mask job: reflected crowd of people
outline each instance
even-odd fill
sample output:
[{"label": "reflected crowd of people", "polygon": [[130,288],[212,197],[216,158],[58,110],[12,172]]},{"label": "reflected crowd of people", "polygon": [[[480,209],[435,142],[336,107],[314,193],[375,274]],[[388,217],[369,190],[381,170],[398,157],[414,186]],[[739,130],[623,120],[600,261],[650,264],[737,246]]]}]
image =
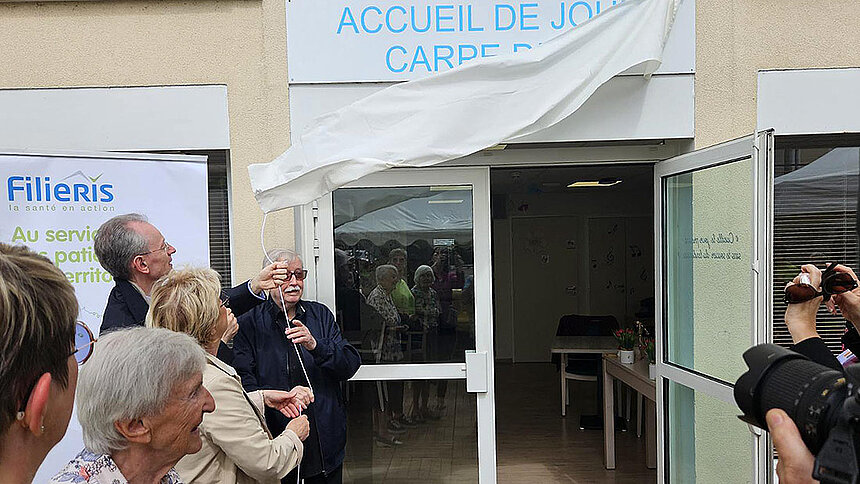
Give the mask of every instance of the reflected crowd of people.
[{"label": "reflected crowd of people", "polygon": [[[342,241],[336,241],[335,257],[337,318],[342,327],[344,335],[362,353],[362,364],[428,363],[463,362],[465,349],[474,348],[474,308],[472,278],[460,252],[471,258],[465,250],[454,245],[431,246],[428,241],[420,239],[406,247],[392,240],[378,247],[365,238],[350,246]],[[399,381],[377,382],[375,391],[368,392],[373,400],[373,432],[376,445],[386,447],[403,445],[408,429],[442,418],[447,414],[447,380],[417,380],[406,382]]]}]

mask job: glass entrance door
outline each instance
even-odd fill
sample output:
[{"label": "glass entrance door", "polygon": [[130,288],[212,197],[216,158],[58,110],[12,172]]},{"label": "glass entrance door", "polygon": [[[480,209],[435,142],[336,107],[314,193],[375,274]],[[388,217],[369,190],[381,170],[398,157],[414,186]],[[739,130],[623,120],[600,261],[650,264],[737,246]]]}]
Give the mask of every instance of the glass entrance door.
[{"label": "glass entrance door", "polygon": [[770,133],[762,133],[718,145],[658,163],[655,167],[655,227],[660,227],[656,234],[657,300],[656,320],[658,359],[658,481],[678,483],[709,482],[765,482],[766,441],[737,418],[739,412],[733,400],[733,384],[745,369],[741,355],[750,346],[765,341],[766,302],[763,270],[766,246],[763,240],[767,225],[766,199],[766,159],[770,149]]},{"label": "glass entrance door", "polygon": [[348,437],[344,474],[344,482],[495,482],[495,455],[493,383],[489,186],[489,170],[485,168],[394,170],[366,177],[319,200],[315,226],[317,298],[332,308],[345,336],[362,354],[362,366],[347,388]]}]

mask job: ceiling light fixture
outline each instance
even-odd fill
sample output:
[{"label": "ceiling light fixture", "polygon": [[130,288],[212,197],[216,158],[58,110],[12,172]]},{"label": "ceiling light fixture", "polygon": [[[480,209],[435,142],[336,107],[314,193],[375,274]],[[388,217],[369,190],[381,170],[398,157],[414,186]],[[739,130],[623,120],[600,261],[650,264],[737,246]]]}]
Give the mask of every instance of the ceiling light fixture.
[{"label": "ceiling light fixture", "polygon": [[453,185],[443,185],[439,186],[430,186],[429,190],[432,192],[445,191],[471,190],[471,186],[467,185],[463,186]]},{"label": "ceiling light fixture", "polygon": [[444,200],[428,200],[429,205],[430,204],[454,204],[463,203],[464,199],[448,199]]},{"label": "ceiling light fixture", "polygon": [[612,178],[604,178],[599,180],[588,180],[576,181],[566,186],[569,188],[592,187],[608,187],[616,185],[621,183],[622,179]]}]

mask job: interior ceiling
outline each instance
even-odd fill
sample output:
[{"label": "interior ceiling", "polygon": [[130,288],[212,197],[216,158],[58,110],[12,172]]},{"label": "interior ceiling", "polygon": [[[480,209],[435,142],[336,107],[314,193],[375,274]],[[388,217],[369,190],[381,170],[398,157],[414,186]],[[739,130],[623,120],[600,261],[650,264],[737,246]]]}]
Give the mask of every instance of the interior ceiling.
[{"label": "interior ceiling", "polygon": [[[651,190],[653,186],[653,166],[640,164],[634,165],[605,164],[603,165],[524,168],[491,169],[490,175],[492,193],[581,193],[591,190],[610,191]],[[620,179],[622,183],[609,187],[567,188],[568,184],[578,181],[600,180],[604,178],[613,178]]]}]

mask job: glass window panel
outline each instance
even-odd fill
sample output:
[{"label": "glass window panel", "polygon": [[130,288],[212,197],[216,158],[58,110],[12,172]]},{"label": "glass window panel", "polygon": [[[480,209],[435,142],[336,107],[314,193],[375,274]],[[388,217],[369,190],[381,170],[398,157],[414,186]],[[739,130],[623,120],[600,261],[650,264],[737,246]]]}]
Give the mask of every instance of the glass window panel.
[{"label": "glass window panel", "polygon": [[[369,483],[440,482],[461,483],[478,482],[477,417],[475,396],[466,392],[464,380],[423,380],[419,381],[363,381],[349,384],[347,447],[343,470],[344,483]],[[392,421],[402,421],[403,414],[417,420],[400,429],[392,425]]]},{"label": "glass window panel", "polygon": [[472,192],[471,186],[426,186],[414,187],[338,189],[333,193],[337,318],[345,335],[363,354],[363,364],[425,362],[464,362],[466,350],[475,348],[474,273]]},{"label": "glass window panel", "polygon": [[666,357],[669,362],[732,383],[745,370],[741,355],[751,344],[751,316],[752,276],[751,272],[753,191],[751,159],[747,159],[665,178],[664,187],[665,293]]},{"label": "glass window panel", "polygon": [[[826,262],[839,262],[858,270],[858,235],[857,231],[858,199],[858,169],[860,165],[860,146],[836,146],[847,140],[835,140],[828,137],[810,139],[781,143],[774,155],[774,215],[773,316],[774,342],[786,346],[791,344],[791,336],[783,323],[786,306],[783,300],[783,287],[798,273],[800,265],[813,263],[823,268]],[[822,304],[816,318],[818,333],[835,354],[841,351],[841,338],[846,326],[843,316],[830,314]]]},{"label": "glass window panel", "polygon": [[737,418],[738,412],[736,407],[669,380],[668,403],[668,468],[669,482],[675,483],[716,482],[746,483],[751,481],[753,465],[753,440],[747,425]]}]

